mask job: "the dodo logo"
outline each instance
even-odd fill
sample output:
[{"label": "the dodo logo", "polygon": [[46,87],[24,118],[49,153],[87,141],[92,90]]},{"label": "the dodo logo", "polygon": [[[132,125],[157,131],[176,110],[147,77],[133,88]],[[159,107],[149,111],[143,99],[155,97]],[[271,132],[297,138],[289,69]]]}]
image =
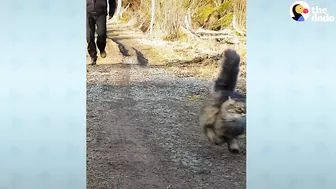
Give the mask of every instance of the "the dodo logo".
[{"label": "the dodo logo", "polygon": [[290,14],[291,16],[295,21],[302,22],[308,19],[308,18],[310,14],[310,8],[308,4],[306,2],[302,1],[297,1],[293,3],[290,8]]}]

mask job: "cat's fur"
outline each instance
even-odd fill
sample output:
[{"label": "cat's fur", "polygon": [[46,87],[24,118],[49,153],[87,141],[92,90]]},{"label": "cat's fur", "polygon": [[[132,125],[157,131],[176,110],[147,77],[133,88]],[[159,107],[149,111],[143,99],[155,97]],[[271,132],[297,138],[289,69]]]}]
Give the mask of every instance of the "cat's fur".
[{"label": "cat's fur", "polygon": [[221,145],[227,143],[229,151],[233,153],[239,153],[239,147],[237,137],[245,132],[246,128],[246,119],[245,115],[241,115],[231,110],[236,103],[237,102],[230,97],[236,89],[240,65],[240,57],[238,53],[234,50],[229,49],[224,52],[224,57],[222,61],[221,70],[219,75],[215,82],[214,90],[206,100],[201,110],[200,119],[200,124],[203,129],[205,134],[211,143],[218,145]]}]

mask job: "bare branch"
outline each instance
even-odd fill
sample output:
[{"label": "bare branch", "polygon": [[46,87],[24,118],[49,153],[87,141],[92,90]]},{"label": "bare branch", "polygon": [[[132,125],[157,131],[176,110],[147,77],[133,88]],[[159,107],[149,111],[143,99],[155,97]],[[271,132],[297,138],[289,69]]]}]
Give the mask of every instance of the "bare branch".
[{"label": "bare branch", "polygon": [[208,30],[206,30],[202,28],[197,28],[199,29],[195,30],[195,33],[198,34],[230,34],[233,32],[230,30],[226,29],[218,31]]},{"label": "bare branch", "polygon": [[186,34],[192,38],[195,39],[200,40],[200,37],[195,34],[192,30],[189,30],[181,26],[180,27],[181,32],[185,33]]},{"label": "bare branch", "polygon": [[203,39],[228,39],[232,37],[233,36],[225,35],[220,35],[216,36],[201,36],[198,38]]}]

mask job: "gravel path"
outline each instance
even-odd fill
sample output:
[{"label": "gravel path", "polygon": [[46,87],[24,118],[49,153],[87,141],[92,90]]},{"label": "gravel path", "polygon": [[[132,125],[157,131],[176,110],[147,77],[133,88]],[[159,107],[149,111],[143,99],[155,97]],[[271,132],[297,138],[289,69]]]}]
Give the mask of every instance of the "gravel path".
[{"label": "gravel path", "polygon": [[[211,83],[190,78],[179,78],[169,74],[162,67],[152,67],[141,54],[141,49],[132,48],[132,44],[137,42],[130,40],[117,39],[111,36],[115,44],[121,50],[109,53],[119,54],[114,57],[120,57],[120,64],[88,66],[87,73],[87,189],[94,189],[225,189],[241,189],[246,188],[245,181],[245,154],[235,155],[229,153],[226,147],[213,146],[207,141],[198,124],[198,114],[201,101],[192,101],[187,97],[197,95],[203,96],[207,94]],[[130,54],[124,54],[125,48]]]}]

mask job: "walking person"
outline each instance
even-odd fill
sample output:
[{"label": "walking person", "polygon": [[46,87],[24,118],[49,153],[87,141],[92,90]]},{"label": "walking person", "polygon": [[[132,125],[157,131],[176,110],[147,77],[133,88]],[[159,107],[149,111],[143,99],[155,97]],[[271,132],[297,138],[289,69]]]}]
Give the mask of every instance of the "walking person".
[{"label": "walking person", "polygon": [[[86,27],[87,33],[86,31],[87,39],[87,49],[89,54],[91,58],[91,65],[95,65],[97,61],[97,52],[96,43],[98,48],[100,52],[100,57],[105,58],[106,57],[106,53],[105,49],[106,45],[106,40],[107,36],[106,34],[107,30],[106,23],[107,15],[109,20],[110,19],[112,18],[115,12],[116,6],[116,0],[87,0],[87,19]],[[95,42],[95,32],[97,32],[97,42]],[[107,11],[107,10],[109,6],[109,11]],[[96,27],[97,25],[97,29],[96,31]]]}]

